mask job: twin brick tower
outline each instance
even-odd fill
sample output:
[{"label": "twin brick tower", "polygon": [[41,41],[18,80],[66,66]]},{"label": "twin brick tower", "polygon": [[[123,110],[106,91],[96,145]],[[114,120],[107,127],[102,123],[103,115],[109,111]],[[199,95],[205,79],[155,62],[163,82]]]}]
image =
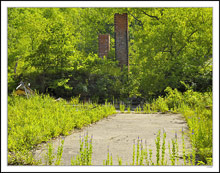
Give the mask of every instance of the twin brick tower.
[{"label": "twin brick tower", "polygon": [[[118,61],[121,68],[124,66],[129,66],[128,51],[128,20],[127,13],[119,14],[117,12],[114,16],[114,22],[115,40],[115,56]],[[108,57],[107,56],[110,50],[110,35],[108,34],[100,34],[98,38],[99,42],[99,57],[103,58],[104,56]]]}]

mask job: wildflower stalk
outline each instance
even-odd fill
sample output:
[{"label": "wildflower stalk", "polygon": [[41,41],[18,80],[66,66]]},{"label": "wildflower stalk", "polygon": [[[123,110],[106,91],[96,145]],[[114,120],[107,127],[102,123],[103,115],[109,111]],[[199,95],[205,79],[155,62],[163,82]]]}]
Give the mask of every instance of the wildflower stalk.
[{"label": "wildflower stalk", "polygon": [[152,149],[149,149],[149,157],[151,165],[154,165],[152,161]]},{"label": "wildflower stalk", "polygon": [[160,157],[160,133],[161,133],[159,129],[157,137],[155,141],[156,145],[156,150],[157,154],[156,152],[157,163],[156,161],[157,165],[161,164],[159,163]]},{"label": "wildflower stalk", "polygon": [[186,165],[186,155],[185,157],[186,151],[185,146],[184,133],[182,128],[182,147],[183,155],[184,165]]},{"label": "wildflower stalk", "polygon": [[145,142],[145,153],[144,151],[146,165],[149,165],[148,157],[147,146]]},{"label": "wildflower stalk", "polygon": [[170,142],[168,140],[168,145],[169,153],[169,157],[171,161],[172,164],[172,156],[170,146]]},{"label": "wildflower stalk", "polygon": [[106,164],[107,165],[109,165],[110,162],[108,161],[110,160],[109,157],[109,147],[108,149],[107,157]]},{"label": "wildflower stalk", "polygon": [[176,141],[176,155],[177,161],[177,165],[179,165],[179,148],[177,140]]},{"label": "wildflower stalk", "polygon": [[89,161],[88,165],[92,165],[91,160],[92,162],[92,151],[93,153],[92,148],[92,141],[93,135],[90,140],[89,147]]},{"label": "wildflower stalk", "polygon": [[91,165],[92,151],[92,137],[89,141],[88,137],[88,134],[86,134],[82,140],[80,135],[80,150],[76,157],[71,159],[71,165]]},{"label": "wildflower stalk", "polygon": [[51,143],[48,143],[48,150],[45,157],[46,159],[45,158],[46,162],[46,165],[52,165],[53,164],[53,160],[55,157],[53,153],[53,147]]},{"label": "wildflower stalk", "polygon": [[138,164],[143,165],[143,156],[144,154],[142,141],[141,139],[141,147],[140,145],[141,149],[140,162],[140,163]]},{"label": "wildflower stalk", "polygon": [[163,134],[163,138],[162,151],[162,156],[161,165],[164,165],[164,161],[165,151],[165,141],[166,137],[166,133],[165,130]]},{"label": "wildflower stalk", "polygon": [[61,141],[61,146],[58,147],[57,156],[57,158],[55,162],[55,165],[60,165],[61,160],[63,151],[64,140]]},{"label": "wildflower stalk", "polygon": [[175,160],[176,156],[176,144],[175,140],[172,139],[172,165],[175,165],[175,161],[176,159]]},{"label": "wildflower stalk", "polygon": [[136,154],[137,152],[136,159],[136,165],[138,165],[139,155],[139,136],[138,138],[137,145],[137,149]]},{"label": "wildflower stalk", "polygon": [[113,162],[112,155],[111,153],[110,161],[110,165],[113,165]]},{"label": "wildflower stalk", "polygon": [[145,160],[146,165],[149,165],[148,157],[147,146],[146,146],[144,154],[145,158],[144,156]]},{"label": "wildflower stalk", "polygon": [[133,150],[133,160],[132,165],[134,165],[135,161],[135,141],[134,139]]},{"label": "wildflower stalk", "polygon": [[122,165],[122,161],[120,157],[118,157],[118,164],[121,165]]},{"label": "wildflower stalk", "polygon": [[176,151],[175,149],[176,154],[175,152],[176,155],[175,156],[177,160],[177,166],[179,163],[179,148],[177,138],[177,132],[175,132],[175,145]]}]

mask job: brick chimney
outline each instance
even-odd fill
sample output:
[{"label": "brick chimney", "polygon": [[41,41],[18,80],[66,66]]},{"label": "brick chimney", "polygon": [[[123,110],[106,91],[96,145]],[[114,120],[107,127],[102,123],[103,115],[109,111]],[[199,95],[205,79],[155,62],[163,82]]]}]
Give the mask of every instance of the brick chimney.
[{"label": "brick chimney", "polygon": [[128,51],[128,20],[127,13],[120,14],[116,13],[114,16],[114,20],[115,38],[115,54],[116,58],[119,62],[119,64],[121,68],[125,65],[125,66],[129,66]]},{"label": "brick chimney", "polygon": [[98,38],[99,42],[99,57],[103,58],[105,56],[107,57],[110,50],[110,35],[108,34],[99,34]]}]

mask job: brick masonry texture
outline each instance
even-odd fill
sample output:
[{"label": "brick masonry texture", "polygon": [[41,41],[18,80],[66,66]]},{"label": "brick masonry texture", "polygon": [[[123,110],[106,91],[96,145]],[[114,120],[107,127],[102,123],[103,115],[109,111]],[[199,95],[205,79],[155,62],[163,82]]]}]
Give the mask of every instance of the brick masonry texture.
[{"label": "brick masonry texture", "polygon": [[99,42],[99,57],[103,58],[105,56],[107,57],[110,50],[110,35],[108,34],[100,34],[98,38]]},{"label": "brick masonry texture", "polygon": [[119,62],[119,64],[122,68],[123,66],[124,65],[129,66],[128,51],[128,20],[127,13],[120,14],[116,13],[114,17],[115,36],[115,52],[116,58]]}]

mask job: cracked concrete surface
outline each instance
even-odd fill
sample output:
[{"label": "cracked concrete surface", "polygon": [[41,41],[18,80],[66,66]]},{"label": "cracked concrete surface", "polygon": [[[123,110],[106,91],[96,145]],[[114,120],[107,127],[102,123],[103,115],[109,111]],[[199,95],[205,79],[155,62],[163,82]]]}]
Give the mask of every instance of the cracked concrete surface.
[{"label": "cracked concrete surface", "polygon": [[[76,156],[79,151],[79,135],[84,136],[87,132],[89,136],[93,136],[93,146],[92,165],[103,165],[103,160],[107,160],[107,156],[108,148],[110,154],[113,158],[113,165],[118,165],[118,157],[120,157],[122,161],[122,165],[130,165],[132,162],[133,148],[134,140],[136,144],[138,137],[142,140],[144,146],[146,142],[148,149],[152,149],[153,153],[152,159],[155,164],[156,162],[156,148],[155,141],[158,131],[161,130],[161,144],[162,146],[163,132],[164,130],[166,133],[166,151],[165,158],[167,158],[168,165],[170,164],[169,157],[168,141],[172,144],[171,139],[175,139],[175,133],[177,133],[177,138],[179,146],[179,156],[182,157],[182,129],[185,133],[189,130],[186,122],[184,118],[181,114],[160,114],[162,113],[153,114],[117,113],[119,114],[112,115],[86,127],[85,127],[80,130],[74,130],[70,135],[66,136],[61,136],[57,138],[50,141],[54,146],[54,150],[56,153],[57,148],[61,143],[61,139],[64,139],[64,145],[62,159],[62,165],[71,165],[71,159]],[[44,164],[44,157],[43,157],[46,152],[46,143],[40,144],[34,152],[34,158],[38,159],[42,159],[42,164]],[[191,146],[189,140],[185,134],[185,145],[187,150],[190,150]],[[179,160],[180,166],[183,162],[183,158]]]}]

